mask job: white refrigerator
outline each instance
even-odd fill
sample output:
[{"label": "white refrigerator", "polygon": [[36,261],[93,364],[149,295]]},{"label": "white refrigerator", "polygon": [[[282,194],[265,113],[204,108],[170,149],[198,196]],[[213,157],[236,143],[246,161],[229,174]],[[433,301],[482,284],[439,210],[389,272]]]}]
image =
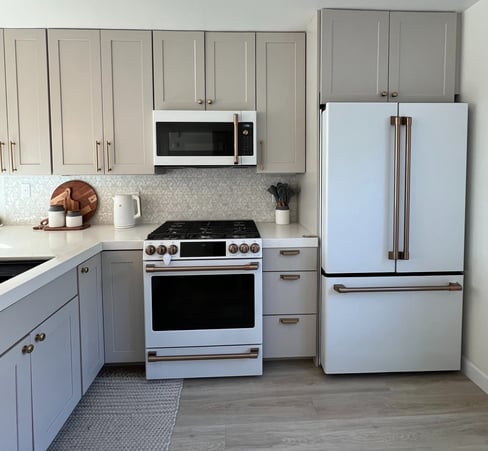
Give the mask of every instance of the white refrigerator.
[{"label": "white refrigerator", "polygon": [[461,357],[467,125],[467,104],[327,103],[321,119],[321,257],[322,279],[320,311],[321,326],[320,359],[324,371],[329,374],[348,373],[459,370]]}]

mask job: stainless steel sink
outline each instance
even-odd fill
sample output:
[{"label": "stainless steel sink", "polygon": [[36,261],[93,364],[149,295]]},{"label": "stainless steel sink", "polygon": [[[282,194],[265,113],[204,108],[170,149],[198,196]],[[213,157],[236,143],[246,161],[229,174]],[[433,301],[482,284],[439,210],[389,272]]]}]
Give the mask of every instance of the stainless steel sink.
[{"label": "stainless steel sink", "polygon": [[15,260],[0,260],[0,283],[1,283],[13,277],[41,264],[50,259],[51,258],[41,258],[43,259]]}]

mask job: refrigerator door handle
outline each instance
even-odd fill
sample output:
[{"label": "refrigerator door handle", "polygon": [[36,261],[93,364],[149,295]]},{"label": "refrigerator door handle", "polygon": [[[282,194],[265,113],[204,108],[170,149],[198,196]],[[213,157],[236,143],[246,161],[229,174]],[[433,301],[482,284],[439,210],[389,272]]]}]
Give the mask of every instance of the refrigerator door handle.
[{"label": "refrigerator door handle", "polygon": [[403,251],[398,253],[398,259],[405,260],[409,260],[409,234],[410,212],[410,192],[411,170],[411,140],[412,118],[406,116],[401,118],[402,119],[401,123],[406,126],[405,143],[405,179],[404,202],[404,236]]},{"label": "refrigerator door handle", "polygon": [[388,286],[366,287],[347,287],[342,284],[334,284],[333,289],[339,293],[364,293],[387,292],[396,292],[441,291],[462,291],[462,286],[456,282],[449,282],[448,285],[408,286]]},{"label": "refrigerator door handle", "polygon": [[388,252],[388,259],[393,260],[398,260],[399,256],[398,245],[399,247],[399,211],[400,189],[399,185],[400,183],[400,137],[401,117],[397,116],[390,116],[390,124],[395,127],[394,159],[394,188],[393,211],[393,250]]}]

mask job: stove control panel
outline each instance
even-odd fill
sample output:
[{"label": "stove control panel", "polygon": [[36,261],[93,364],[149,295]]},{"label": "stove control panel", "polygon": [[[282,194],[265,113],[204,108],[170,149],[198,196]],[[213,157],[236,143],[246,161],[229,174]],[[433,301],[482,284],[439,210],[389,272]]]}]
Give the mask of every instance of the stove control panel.
[{"label": "stove control panel", "polygon": [[165,240],[149,240],[144,242],[144,247],[143,260],[162,260],[171,256],[171,258],[180,260],[187,259],[205,259],[244,258],[248,257],[257,258],[262,258],[261,239],[229,239],[215,240],[203,239],[201,240],[177,240],[173,241]]}]

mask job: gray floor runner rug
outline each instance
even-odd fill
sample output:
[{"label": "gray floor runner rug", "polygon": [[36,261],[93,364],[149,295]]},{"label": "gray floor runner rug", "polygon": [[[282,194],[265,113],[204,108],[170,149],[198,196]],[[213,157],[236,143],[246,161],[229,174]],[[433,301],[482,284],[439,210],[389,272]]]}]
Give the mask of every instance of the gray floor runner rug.
[{"label": "gray floor runner rug", "polygon": [[103,369],[73,412],[49,448],[49,451],[86,450],[153,450],[168,451],[176,419],[183,380],[167,380],[147,381],[144,377],[143,369],[138,367],[112,368],[108,367]]}]

